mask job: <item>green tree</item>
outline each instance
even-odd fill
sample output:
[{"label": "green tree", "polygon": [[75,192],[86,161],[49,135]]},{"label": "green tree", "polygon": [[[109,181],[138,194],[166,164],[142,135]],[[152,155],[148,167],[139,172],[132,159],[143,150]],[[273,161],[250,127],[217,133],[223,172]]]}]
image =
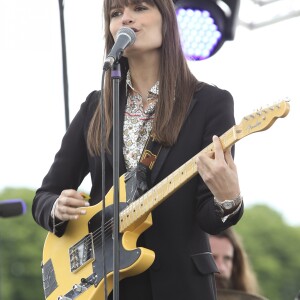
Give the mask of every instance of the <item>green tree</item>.
[{"label": "green tree", "polygon": [[32,200],[34,196],[34,191],[27,189],[14,189],[8,188],[0,193],[0,200],[4,200],[20,198],[26,203],[27,209],[26,213],[20,216],[7,218],[0,218],[0,276],[0,300],[40,300],[44,298],[42,281],[41,264],[43,245],[47,232],[36,224],[31,215],[31,210]]},{"label": "green tree", "polygon": [[243,218],[235,227],[237,231],[241,236],[244,242],[247,253],[252,264],[253,268],[256,273],[264,296],[272,300],[294,299],[300,287],[300,275],[299,271],[300,267],[299,247],[300,243],[300,227],[288,226],[279,213],[267,206],[263,205],[256,205],[246,209]]}]

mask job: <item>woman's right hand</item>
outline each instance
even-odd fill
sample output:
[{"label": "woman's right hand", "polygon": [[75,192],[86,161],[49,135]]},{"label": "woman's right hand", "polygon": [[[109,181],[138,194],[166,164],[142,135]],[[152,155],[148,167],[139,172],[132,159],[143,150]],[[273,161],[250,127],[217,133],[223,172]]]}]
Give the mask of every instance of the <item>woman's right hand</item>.
[{"label": "woman's right hand", "polygon": [[90,204],[85,199],[80,192],[77,191],[72,189],[67,189],[69,190],[63,190],[60,195],[57,199],[53,206],[52,212],[51,215],[63,221],[73,220],[78,219],[80,215],[84,215],[86,214],[86,210],[84,208],[89,206]]}]

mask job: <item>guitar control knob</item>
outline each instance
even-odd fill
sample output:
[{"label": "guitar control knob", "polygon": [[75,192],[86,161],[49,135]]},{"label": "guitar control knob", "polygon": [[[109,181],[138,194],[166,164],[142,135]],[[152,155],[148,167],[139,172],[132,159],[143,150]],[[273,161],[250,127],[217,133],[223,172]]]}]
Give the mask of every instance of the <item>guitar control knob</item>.
[{"label": "guitar control knob", "polygon": [[73,287],[73,291],[78,292],[76,293],[80,293],[88,289],[84,286],[80,284],[75,284]]}]

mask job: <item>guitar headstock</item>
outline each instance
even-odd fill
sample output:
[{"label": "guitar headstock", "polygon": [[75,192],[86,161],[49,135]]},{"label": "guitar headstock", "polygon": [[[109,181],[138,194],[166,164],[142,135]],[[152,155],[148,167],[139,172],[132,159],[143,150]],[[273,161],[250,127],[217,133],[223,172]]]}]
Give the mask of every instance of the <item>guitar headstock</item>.
[{"label": "guitar headstock", "polygon": [[249,115],[244,117],[240,124],[236,126],[236,133],[239,139],[243,138],[243,137],[255,132],[263,131],[271,127],[275,121],[279,118],[283,118],[288,115],[290,109],[289,100],[282,100],[280,103],[261,109]]}]

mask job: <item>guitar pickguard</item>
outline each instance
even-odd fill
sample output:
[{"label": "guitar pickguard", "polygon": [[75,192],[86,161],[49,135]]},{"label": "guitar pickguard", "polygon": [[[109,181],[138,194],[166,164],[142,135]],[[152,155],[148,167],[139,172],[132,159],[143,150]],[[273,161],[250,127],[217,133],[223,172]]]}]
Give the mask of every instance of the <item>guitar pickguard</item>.
[{"label": "guitar pickguard", "polygon": [[[102,217],[101,213],[96,214],[90,221],[88,225],[89,232],[93,232],[93,241],[95,256],[97,259],[93,260],[93,272],[97,275],[97,279],[96,284],[104,278],[104,271],[103,267],[104,263],[103,256],[105,259],[106,269],[108,274],[113,271],[113,226],[112,222],[113,218],[113,205],[111,205],[106,208],[105,219],[105,224],[107,224],[105,230],[105,250],[103,247],[102,242],[101,227]],[[138,259],[141,254],[141,250],[137,248],[133,250],[127,250],[123,247],[122,240],[122,234],[119,234],[120,265],[120,269],[126,269],[131,265]],[[120,211],[126,207],[126,203],[120,203]],[[104,250],[104,257],[103,255],[103,249]]]}]

